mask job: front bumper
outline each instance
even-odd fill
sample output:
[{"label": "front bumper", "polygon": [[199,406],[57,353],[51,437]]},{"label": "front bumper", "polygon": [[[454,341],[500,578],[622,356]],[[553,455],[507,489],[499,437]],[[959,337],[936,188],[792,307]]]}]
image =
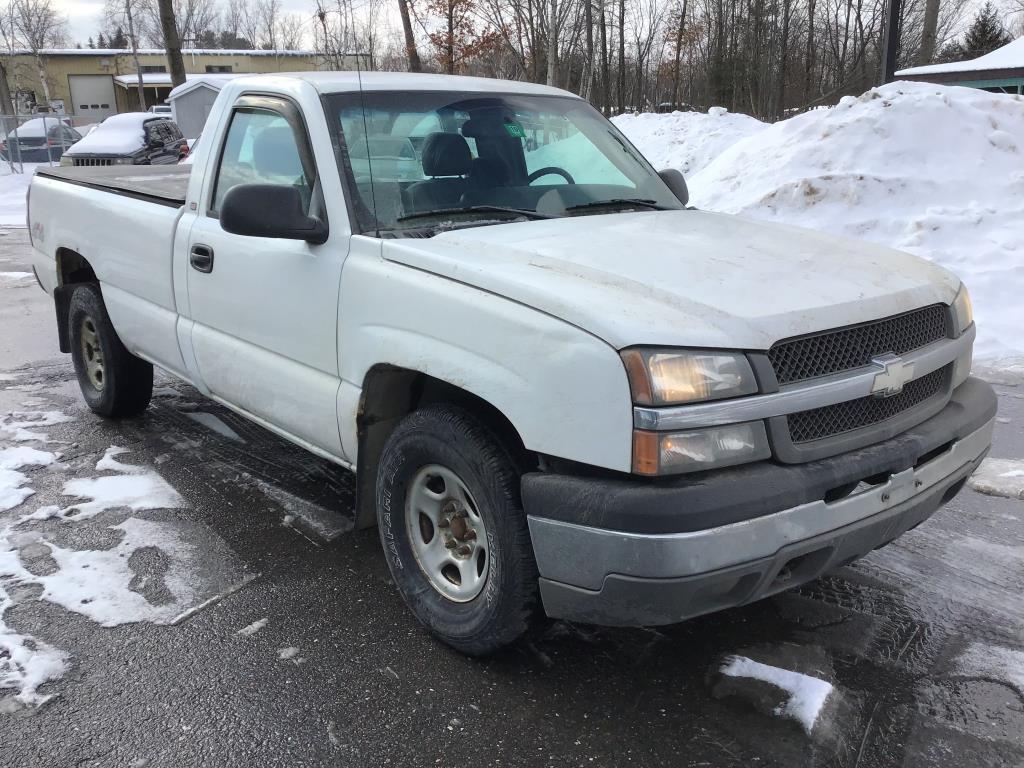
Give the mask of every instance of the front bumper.
[{"label": "front bumper", "polygon": [[523,495],[540,576],[540,588],[546,612],[553,617],[607,625],[663,625],[759,599],[813,579],[895,539],[924,520],[956,494],[990,448],[996,403],[991,387],[977,379],[967,379],[940,414],[890,440],[824,460],[790,467],[766,462],[657,483],[623,479],[600,479],[535,473],[523,478]]}]

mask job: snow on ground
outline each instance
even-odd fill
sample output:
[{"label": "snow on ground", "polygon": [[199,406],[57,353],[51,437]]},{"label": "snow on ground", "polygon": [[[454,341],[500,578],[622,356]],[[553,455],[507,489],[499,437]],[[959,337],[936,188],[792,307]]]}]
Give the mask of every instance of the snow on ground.
[{"label": "snow on ground", "polygon": [[720,671],[725,675],[738,678],[748,678],[768,683],[788,692],[788,700],[775,709],[775,714],[797,721],[804,729],[807,734],[811,734],[820,713],[833,689],[832,685],[826,681],[804,674],[758,662],[744,656],[731,656],[726,659]]},{"label": "snow on ground", "polygon": [[712,107],[707,113],[685,112],[674,112],[670,114],[625,114],[612,119],[616,125],[658,170],[674,167],[688,176],[702,169],[728,148],[741,140],[754,135],[770,126],[748,115],[729,112],[721,107]]},{"label": "snow on ground", "polygon": [[124,473],[90,478],[76,478],[64,484],[62,495],[89,500],[73,504],[63,509],[53,506],[43,507],[23,517],[22,521],[56,518],[77,521],[88,519],[110,508],[127,508],[133,511],[183,507],[185,503],[178,493],[158,474],[143,467],[124,464],[113,458],[127,450],[116,446],[111,446],[97,463],[96,470],[111,470]]},{"label": "snow on ground", "polygon": [[1000,682],[1014,690],[1019,696],[1024,697],[1024,652],[1004,647],[980,643],[973,643],[956,658],[955,669],[958,674],[967,677]]},{"label": "snow on ground", "polygon": [[26,196],[29,185],[35,170],[40,164],[24,163],[24,173],[12,173],[10,165],[5,162],[0,162],[0,227],[7,227],[26,228]]},{"label": "snow on ground", "polygon": [[1021,332],[1020,296],[1024,293],[1024,98],[966,88],[899,82],[866,91],[861,97],[844,97],[836,107],[812,111],[778,123],[736,143],[688,180],[693,203],[699,207],[784,222],[882,243],[932,259],[960,276],[971,290],[979,331],[975,353],[978,358],[1024,355],[1024,336]]},{"label": "snow on ground", "polygon": [[[90,500],[64,509],[52,504],[30,512],[18,509],[35,492],[33,478],[42,479],[19,469],[52,467],[64,470],[59,454],[23,444],[53,442],[48,435],[26,429],[50,427],[71,420],[59,411],[19,411],[0,416],[0,435],[19,444],[0,446],[0,514],[0,536],[0,714],[22,706],[39,706],[51,696],[38,693],[39,686],[65,675],[71,655],[35,637],[18,632],[5,623],[6,613],[16,605],[16,589],[28,587],[42,588],[39,597],[105,626],[142,621],[173,623],[189,606],[205,599],[203,580],[195,578],[207,553],[199,552],[177,523],[132,517],[108,528],[118,534],[117,544],[107,549],[69,549],[50,541],[34,522],[58,516],[75,525],[108,509],[146,510],[184,506],[183,500],[160,476],[148,469],[123,463],[114,458],[126,450],[112,445],[97,463],[97,471],[118,473],[72,480],[63,484],[63,495]],[[137,553],[161,551],[168,564],[156,585],[132,566]],[[41,574],[31,571],[22,560],[30,553],[50,559],[56,567]],[[159,600],[147,599],[147,587],[162,590]]]},{"label": "snow on ground", "polygon": [[968,483],[971,488],[979,492],[991,495],[1024,500],[1024,461],[1017,459],[1004,459],[986,458],[972,476]]},{"label": "snow on ground", "polygon": [[236,634],[240,636],[247,637],[251,636],[265,627],[268,622],[268,618],[265,617],[256,621],[237,631]]},{"label": "snow on ground", "polygon": [[7,434],[13,437],[15,441],[26,442],[30,441],[47,442],[49,438],[45,434],[34,430],[70,421],[69,417],[59,411],[16,411],[0,416],[0,436]]}]

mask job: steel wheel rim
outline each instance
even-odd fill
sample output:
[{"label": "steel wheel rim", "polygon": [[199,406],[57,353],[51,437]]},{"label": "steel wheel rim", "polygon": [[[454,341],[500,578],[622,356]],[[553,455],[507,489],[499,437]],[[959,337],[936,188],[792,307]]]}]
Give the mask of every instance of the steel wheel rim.
[{"label": "steel wheel rim", "polygon": [[477,505],[466,485],[456,473],[444,466],[435,464],[421,468],[410,483],[406,506],[406,523],[411,547],[420,568],[434,589],[449,600],[461,603],[469,602],[479,595],[487,580],[490,557],[485,526]]},{"label": "steel wheel rim", "polygon": [[104,363],[103,356],[98,334],[93,321],[89,316],[85,316],[82,321],[80,329],[80,341],[83,361],[87,378],[92,386],[99,391],[103,390],[105,378]]}]

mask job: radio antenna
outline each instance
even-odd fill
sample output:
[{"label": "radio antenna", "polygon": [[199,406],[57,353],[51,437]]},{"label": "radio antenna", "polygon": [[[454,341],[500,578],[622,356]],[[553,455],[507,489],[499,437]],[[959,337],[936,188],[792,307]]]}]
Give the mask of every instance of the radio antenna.
[{"label": "radio antenna", "polygon": [[[366,145],[367,155],[367,162],[370,179],[371,204],[373,208],[373,222],[376,237],[380,237],[379,219],[377,214],[374,177],[369,140],[364,93],[361,68],[361,53],[358,48],[358,40],[356,44],[354,54],[356,63],[357,79],[359,89],[360,103],[364,133],[363,139]],[[350,10],[350,19],[352,17],[350,0],[349,4]]]}]

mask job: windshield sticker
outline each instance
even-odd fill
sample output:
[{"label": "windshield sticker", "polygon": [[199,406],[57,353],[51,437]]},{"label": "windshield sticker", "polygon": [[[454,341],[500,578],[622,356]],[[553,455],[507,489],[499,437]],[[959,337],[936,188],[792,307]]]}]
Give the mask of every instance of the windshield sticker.
[{"label": "windshield sticker", "polygon": [[504,127],[509,136],[522,139],[526,138],[526,134],[521,124],[514,122],[504,122]]}]

